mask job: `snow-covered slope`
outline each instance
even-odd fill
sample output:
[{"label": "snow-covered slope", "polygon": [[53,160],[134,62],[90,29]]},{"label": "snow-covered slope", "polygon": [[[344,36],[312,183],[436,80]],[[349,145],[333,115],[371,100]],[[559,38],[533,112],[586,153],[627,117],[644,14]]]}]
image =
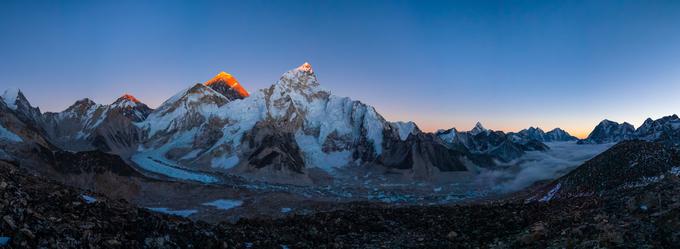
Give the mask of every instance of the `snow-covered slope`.
[{"label": "snow-covered slope", "polygon": [[[349,98],[336,96],[321,88],[316,75],[310,64],[306,63],[299,67],[287,72],[271,87],[257,91],[242,99],[232,99],[206,85],[198,84],[175,95],[150,114],[146,120],[137,124],[146,136],[145,143],[139,147],[137,158],[154,158],[158,161],[175,163],[173,167],[210,172],[226,172],[266,179],[287,179],[293,181],[312,181],[307,176],[309,169],[318,169],[333,175],[337,169],[355,165],[378,165],[386,167],[413,168],[413,159],[404,157],[412,153],[403,153],[397,157],[393,150],[411,150],[416,147],[421,148],[426,143],[438,149],[449,150],[438,140],[425,138],[414,123],[388,123],[374,108]],[[447,170],[462,170],[461,154],[447,161],[421,160],[422,166]],[[390,150],[388,155],[384,155],[385,150]]]},{"label": "snow-covered slope", "polygon": [[485,128],[480,122],[477,122],[473,129],[469,131],[469,134],[474,135],[472,136],[482,133],[486,133],[490,131],[490,130]]},{"label": "snow-covered slope", "polygon": [[395,126],[399,133],[399,136],[401,140],[405,140],[416,131],[416,124],[413,122],[407,122],[400,121],[391,123]]},{"label": "snow-covered slope", "polygon": [[107,151],[121,149],[131,146],[141,137],[138,131],[134,130],[132,123],[142,121],[151,112],[150,108],[131,95],[125,94],[109,105],[100,105],[89,99],[83,99],[76,102],[64,111],[57,113],[45,113],[40,124],[46,132],[51,141],[56,145],[63,149],[76,151],[91,150],[97,148]]},{"label": "snow-covered slope", "polygon": [[620,124],[607,120],[601,122],[586,139],[578,141],[580,143],[615,143],[627,140],[638,139],[648,141],[660,142],[669,145],[676,146],[680,146],[680,118],[676,115],[670,115],[654,120],[650,118],[646,119],[642,125],[636,129],[631,125],[627,123]]},{"label": "snow-covered slope", "polygon": [[478,154],[489,155],[503,162],[508,162],[522,156],[527,151],[542,151],[550,148],[541,142],[531,138],[526,138],[512,134],[506,134],[501,131],[495,131],[484,128],[482,124],[478,122],[472,130],[465,132],[460,132],[455,129],[443,130],[438,131],[436,135],[452,149],[463,147],[473,153]]},{"label": "snow-covered slope", "polygon": [[14,89],[9,89],[5,90],[1,97],[3,101],[8,108],[12,110],[16,110],[17,108],[17,104],[16,104],[18,96],[21,93],[19,89],[13,88]]},{"label": "snow-covered slope", "polygon": [[[41,156],[45,149],[53,148],[52,146],[45,138],[39,128],[32,124],[24,121],[20,116],[25,116],[16,112],[22,110],[21,105],[25,105],[28,103],[22,103],[14,107],[9,107],[6,103],[4,97],[0,97],[0,149],[6,158],[28,159]],[[11,101],[9,103],[20,103]]]},{"label": "snow-covered slope", "polygon": [[0,140],[2,140],[12,142],[23,142],[23,139],[11,131],[8,130],[0,124]]},{"label": "snow-covered slope", "polygon": [[39,108],[32,106],[21,90],[17,89],[6,89],[1,98],[6,107],[12,111],[23,122],[29,124],[40,123],[42,120],[42,116]]},{"label": "snow-covered slope", "polygon": [[572,136],[568,133],[560,128],[556,128],[548,132],[544,132],[541,128],[535,127],[530,127],[530,128],[522,130],[516,133],[509,133],[508,135],[512,136],[516,136],[519,138],[529,140],[534,140],[542,142],[553,142],[570,141],[574,141],[578,140],[576,137]]},{"label": "snow-covered slope", "polygon": [[599,123],[589,135],[586,139],[579,141],[579,143],[612,143],[630,139],[633,139],[635,136],[635,131],[634,127],[630,124],[625,122],[621,124],[616,122],[605,119]]},{"label": "snow-covered slope", "polygon": [[578,140],[578,138],[559,128],[556,128],[546,133],[546,138],[545,142],[569,141],[574,141]]},{"label": "snow-covered slope", "polygon": [[128,94],[124,94],[109,106],[109,113],[116,112],[120,113],[123,116],[134,122],[140,122],[146,119],[146,118],[150,113],[153,110],[133,96]]},{"label": "snow-covered slope", "polygon": [[655,120],[648,118],[635,132],[636,138],[649,141],[659,141],[663,142],[667,144],[676,145],[680,144],[680,118],[676,115],[671,115]]},{"label": "snow-covered slope", "polygon": [[46,131],[49,138],[54,144],[66,150],[71,150],[76,151],[93,149],[90,138],[91,133],[103,122],[107,114],[107,106],[97,104],[88,98],[79,100],[62,112],[56,113],[45,113],[43,126]]}]

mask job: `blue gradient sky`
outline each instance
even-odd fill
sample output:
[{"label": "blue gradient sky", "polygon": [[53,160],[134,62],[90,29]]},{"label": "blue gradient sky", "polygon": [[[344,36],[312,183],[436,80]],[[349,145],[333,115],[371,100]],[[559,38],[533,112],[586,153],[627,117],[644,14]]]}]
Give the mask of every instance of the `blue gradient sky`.
[{"label": "blue gradient sky", "polygon": [[513,131],[533,125],[549,129],[559,126],[582,137],[604,118],[630,122],[637,126],[647,117],[657,118],[680,110],[680,1],[473,1],[469,2],[407,1],[165,1],[135,2],[113,1],[5,1],[0,2],[0,88],[20,87],[34,104],[49,112],[62,110],[79,98],[89,97],[100,103],[109,103],[127,91],[154,107],[172,95],[193,83],[206,81],[220,71],[232,73],[250,92],[269,86],[285,71],[307,61],[313,65],[323,86],[338,95],[351,97],[375,106],[388,120],[414,120],[425,130],[454,127],[466,130],[479,120],[489,128]]}]

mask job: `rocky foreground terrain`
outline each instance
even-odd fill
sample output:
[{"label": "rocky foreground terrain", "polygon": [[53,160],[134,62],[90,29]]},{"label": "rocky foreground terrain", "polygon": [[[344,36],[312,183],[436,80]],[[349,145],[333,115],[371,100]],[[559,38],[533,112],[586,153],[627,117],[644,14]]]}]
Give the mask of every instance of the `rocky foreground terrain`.
[{"label": "rocky foreground terrain", "polygon": [[[664,176],[645,184],[618,186],[577,197],[546,199],[530,201],[520,195],[500,201],[452,206],[417,206],[396,208],[374,203],[355,203],[339,206],[337,210],[307,215],[294,215],[279,219],[242,219],[235,223],[224,223],[213,224],[160,214],[136,207],[122,200],[113,200],[99,195],[63,185],[32,174],[12,163],[0,162],[0,240],[9,248],[672,248],[680,244],[680,179],[675,172],[663,172]],[[649,147],[648,142],[631,142],[612,148],[608,153],[629,152],[633,146]],[[649,165],[635,165],[643,168]]]}]

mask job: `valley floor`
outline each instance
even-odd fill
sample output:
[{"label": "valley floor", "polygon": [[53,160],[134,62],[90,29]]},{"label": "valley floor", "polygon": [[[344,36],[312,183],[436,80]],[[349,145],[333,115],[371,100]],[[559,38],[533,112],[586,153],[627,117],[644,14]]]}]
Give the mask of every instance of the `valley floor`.
[{"label": "valley floor", "polygon": [[337,210],[306,215],[296,215],[275,219],[242,219],[235,223],[210,224],[162,214],[132,205],[122,200],[116,200],[60,184],[31,174],[11,164],[0,162],[0,242],[11,248],[202,248],[565,248],[672,248],[680,243],[680,178],[670,177],[644,187],[623,190],[611,195],[582,197],[543,203],[535,202],[525,203],[523,198],[511,200],[452,206],[401,207],[397,209],[386,204],[366,203],[342,204]]}]

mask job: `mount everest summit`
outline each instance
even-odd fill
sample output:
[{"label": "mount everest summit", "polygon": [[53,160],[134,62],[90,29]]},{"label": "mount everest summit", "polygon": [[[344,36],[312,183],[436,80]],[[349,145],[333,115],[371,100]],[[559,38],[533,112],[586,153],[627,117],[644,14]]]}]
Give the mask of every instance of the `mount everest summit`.
[{"label": "mount everest summit", "polygon": [[[560,128],[545,133],[539,128],[531,128],[515,133],[488,130],[478,123],[471,131],[461,132],[454,128],[434,133],[423,132],[412,122],[388,122],[373,107],[346,97],[337,96],[322,88],[310,64],[306,63],[285,73],[272,86],[250,93],[230,74],[222,72],[209,81],[193,85],[179,92],[153,110],[132,95],[125,94],[109,105],[95,103],[88,99],[79,100],[60,113],[41,113],[38,108],[32,106],[19,90],[7,90],[2,97],[6,112],[10,113],[34,135],[28,140],[39,140],[40,146],[50,150],[81,151],[99,150],[118,155],[144,172],[169,178],[205,182],[217,182],[222,174],[230,174],[276,182],[314,183],[320,175],[335,175],[342,169],[355,167],[372,168],[396,172],[414,177],[426,177],[442,172],[464,171],[477,167],[491,167],[498,162],[508,162],[520,157],[529,151],[545,151],[550,149],[544,142],[576,140]],[[17,127],[17,125],[2,123],[3,127]]]},{"label": "mount everest summit", "polygon": [[[627,203],[612,206],[628,210],[632,200],[654,209],[645,199],[633,200],[629,193],[650,186],[667,187],[667,181],[677,181],[678,151],[663,144],[678,146],[680,119],[675,115],[655,120],[649,119],[636,129],[631,125],[605,120],[597,126],[587,139],[579,140],[558,128],[547,132],[535,126],[516,132],[493,131],[478,123],[469,132],[452,128],[431,133],[422,131],[414,122],[389,122],[372,107],[346,97],[337,96],[322,88],[311,66],[306,64],[285,73],[270,87],[249,93],[234,76],[222,72],[209,81],[188,86],[153,109],[127,93],[109,104],[98,104],[89,99],[79,100],[62,112],[45,114],[32,105],[20,90],[9,90],[0,96],[0,166],[18,165],[78,189],[66,198],[51,184],[31,182],[41,187],[39,200],[49,206],[57,206],[55,198],[66,204],[59,211],[85,207],[109,207],[111,200],[123,199],[138,206],[140,211],[116,210],[99,213],[104,221],[113,214],[140,214],[177,221],[178,217],[158,216],[157,212],[211,222],[266,216],[277,217],[345,209],[355,201],[379,202],[379,213],[389,212],[391,205],[412,204],[435,205],[430,218],[441,221],[441,204],[495,200],[503,201],[506,186],[532,186],[510,196],[518,199],[517,205],[500,208],[495,204],[482,215],[496,221],[500,212],[514,228],[518,211],[526,212],[528,217],[536,217],[536,207],[554,206],[551,210],[564,210],[560,203],[569,203],[576,198],[606,198]],[[15,172],[5,172],[0,180],[14,184]],[[478,225],[492,223],[462,214]],[[581,204],[576,200],[576,218],[581,221]],[[422,210],[419,206],[402,208],[397,210]],[[446,241],[454,233],[445,230]],[[328,224],[338,224],[334,217]],[[608,149],[614,142],[624,141]],[[674,193],[672,188],[662,193]],[[95,196],[90,191],[105,194]],[[478,211],[480,205],[469,209]],[[545,217],[564,217],[560,214]]]}]

